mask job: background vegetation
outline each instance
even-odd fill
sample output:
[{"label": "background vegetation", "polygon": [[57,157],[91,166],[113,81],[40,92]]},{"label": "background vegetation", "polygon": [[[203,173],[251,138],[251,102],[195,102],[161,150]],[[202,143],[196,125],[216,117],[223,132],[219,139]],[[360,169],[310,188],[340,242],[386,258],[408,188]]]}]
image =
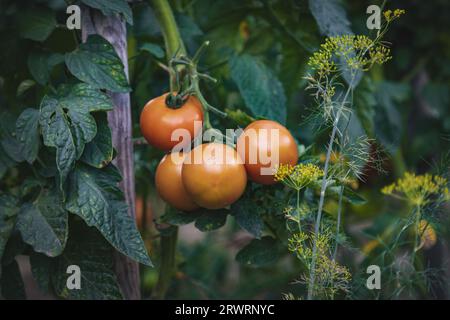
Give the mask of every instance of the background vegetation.
[{"label": "background vegetation", "polygon": [[[213,125],[220,129],[245,126],[248,116],[269,118],[286,124],[300,145],[301,160],[323,165],[330,132],[330,126],[320,126],[323,117],[314,118],[317,102],[308,90],[305,76],[313,72],[307,61],[327,37],[347,33],[374,36],[366,27],[366,7],[371,4],[385,5],[384,10],[402,8],[407,12],[391,26],[384,39],[391,48],[392,59],[380,66],[376,65],[365,74],[352,94],[352,115],[347,132],[350,140],[365,136],[371,140],[366,156],[376,155],[377,168],[368,164],[360,168],[361,177],[353,180],[343,205],[342,233],[333,240],[341,245],[337,259],[352,275],[351,280],[334,294],[332,298],[449,298],[449,228],[448,205],[433,200],[424,210],[436,238],[418,251],[420,266],[405,270],[402,260],[411,253],[411,231],[405,231],[405,239],[394,241],[395,235],[408,223],[412,207],[410,203],[384,195],[380,190],[410,172],[448,177],[450,134],[450,65],[449,2],[445,1],[357,1],[313,0],[307,1],[175,0],[169,1],[188,55],[192,56],[205,40],[210,42],[201,59],[199,69],[217,79],[216,83],[202,82],[202,93],[212,105],[229,113],[229,118],[210,117]],[[44,96],[65,97],[61,84],[76,86],[80,81],[97,89],[121,92],[131,89],[136,189],[136,213],[143,240],[155,267],[141,266],[141,286],[144,299],[152,296],[182,299],[269,299],[305,297],[307,287],[301,279],[306,267],[288,247],[292,236],[286,218],[286,207],[292,205],[291,195],[282,184],[268,188],[249,183],[245,196],[228,210],[187,216],[166,208],[154,190],[154,172],[163,153],[142,143],[138,120],[141,110],[148,100],[169,90],[169,77],[162,65],[167,63],[164,39],[153,2],[132,2],[131,11],[121,8],[105,14],[121,14],[127,21],[129,80],[86,79],[78,72],[74,59],[80,58],[80,34],[64,28],[66,3],[62,1],[35,1],[31,4],[4,0],[0,4],[0,77],[1,131],[0,166],[1,208],[7,217],[0,223],[2,270],[12,276],[2,278],[2,293],[7,298],[23,297],[23,289],[8,280],[20,276],[12,260],[19,254],[30,253],[39,284],[62,297],[80,298],[64,291],[57,275],[49,281],[50,268],[65,268],[62,261],[48,263],[48,257],[60,256],[65,245],[73,260],[82,245],[89,247],[89,240],[99,236],[98,232],[84,240],[74,235],[92,233],[78,217],[95,226],[108,241],[101,250],[107,256],[113,247],[141,262],[150,264],[139,238],[131,227],[124,227],[136,240],[122,248],[120,239],[113,239],[104,224],[92,219],[100,212],[85,212],[81,209],[79,195],[58,208],[71,214],[52,227],[57,231],[53,238],[36,241],[29,228],[7,226],[9,217],[24,217],[24,205],[35,205],[34,212],[59,201],[52,198],[64,194],[64,180],[68,179],[80,189],[90,176],[107,203],[115,202],[114,208],[122,208],[123,197],[114,185],[119,181],[112,165],[113,151],[111,146],[100,156],[86,153],[93,138],[84,140],[85,151],[74,148],[76,166],[56,167],[58,144],[45,131],[31,126],[45,103]],[[173,225],[180,225],[173,278],[168,280],[168,290],[161,290],[160,267],[167,254],[159,240],[175,231]],[[95,269],[107,287],[95,290],[88,298],[118,298],[114,277],[107,262],[102,270]],[[111,107],[98,90],[96,109],[85,110],[84,115],[93,113],[94,125],[108,136],[105,113]],[[382,290],[369,291],[365,288],[366,266],[379,264],[383,271]],[[331,195],[325,201],[324,221],[334,227],[340,203],[338,197]],[[25,117],[22,112],[31,106],[25,128],[15,125],[17,118]],[[25,130],[36,130],[25,143],[14,141]],[[434,196],[439,198],[444,193],[442,188]],[[91,260],[83,253],[88,268]],[[51,192],[60,186],[63,193]],[[316,210],[312,214],[306,221],[313,220]]]}]

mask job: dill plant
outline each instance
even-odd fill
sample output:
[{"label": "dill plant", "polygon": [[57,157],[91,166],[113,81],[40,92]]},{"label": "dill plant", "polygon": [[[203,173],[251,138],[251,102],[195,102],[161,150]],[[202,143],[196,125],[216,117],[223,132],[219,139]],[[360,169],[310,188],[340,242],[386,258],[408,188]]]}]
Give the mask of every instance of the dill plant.
[{"label": "dill plant", "polygon": [[[404,10],[398,9],[393,11],[388,10],[383,13],[384,18],[381,28],[373,39],[364,35],[344,35],[326,38],[319,50],[310,57],[308,64],[313,72],[305,77],[308,84],[306,89],[311,91],[317,105],[317,113],[331,129],[323,167],[314,169],[318,174],[309,179],[311,165],[301,164],[296,168],[279,167],[276,178],[297,192],[297,201],[295,210],[298,227],[298,232],[293,234],[290,240],[290,250],[297,255],[306,267],[307,275],[302,276],[302,282],[308,286],[307,298],[311,300],[315,297],[334,298],[338,292],[346,293],[351,276],[347,268],[336,263],[336,257],[342,210],[342,204],[346,185],[350,184],[362,178],[362,170],[370,157],[370,146],[373,142],[366,135],[351,142],[346,132],[352,112],[352,102],[353,92],[362,75],[376,65],[382,65],[391,59],[390,49],[383,38],[392,21],[404,14]],[[301,217],[305,205],[299,205],[300,191],[306,187],[315,188],[320,192],[312,232],[303,232]],[[338,191],[339,200],[335,236],[331,232],[328,223],[323,227],[323,210],[326,192],[331,185]],[[287,213],[288,219],[293,217],[290,208]],[[299,173],[308,183],[299,178]],[[341,83],[344,78],[348,85]],[[312,209],[307,206],[306,211]],[[336,159],[333,164],[332,158]]]},{"label": "dill plant", "polygon": [[[399,230],[394,238],[385,247],[381,254],[385,256],[389,256],[393,257],[400,247],[406,246],[410,248],[400,259],[398,257],[390,264],[384,267],[389,271],[391,282],[395,282],[396,289],[393,295],[398,296],[404,289],[415,287],[428,290],[431,281],[439,282],[439,270],[432,269],[422,265],[417,255],[420,250],[432,247],[437,241],[437,236],[433,220],[437,218],[437,213],[442,205],[450,200],[450,196],[447,179],[440,175],[433,175],[428,173],[419,175],[407,171],[404,176],[393,183],[381,189],[382,193],[406,203],[410,209],[406,219],[400,219],[400,225],[393,230]],[[412,240],[403,240],[409,232],[412,236]],[[384,240],[380,239],[372,245],[375,247]],[[399,259],[403,264],[403,269],[399,265]]]}]

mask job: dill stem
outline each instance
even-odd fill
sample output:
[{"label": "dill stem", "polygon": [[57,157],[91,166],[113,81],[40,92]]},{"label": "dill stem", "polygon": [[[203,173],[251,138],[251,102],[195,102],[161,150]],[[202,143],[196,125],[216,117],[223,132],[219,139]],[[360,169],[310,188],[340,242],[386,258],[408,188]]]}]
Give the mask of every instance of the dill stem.
[{"label": "dill stem", "polygon": [[337,255],[338,243],[337,239],[338,239],[341,221],[342,209],[342,203],[344,190],[344,186],[341,186],[341,189],[339,195],[338,209],[337,220],[336,229],[335,242],[335,246],[333,255],[332,260],[335,261]]},{"label": "dill stem", "polygon": [[415,224],[414,226],[415,230],[415,234],[414,245],[412,254],[411,259],[411,264],[414,266],[415,259],[416,255],[416,251],[418,247],[419,241],[420,225],[419,227],[421,215],[421,208],[419,204],[416,208]]},{"label": "dill stem", "polygon": [[300,211],[300,189],[297,189],[296,192],[296,209],[298,221],[299,232],[302,232],[301,222]]},{"label": "dill stem", "polygon": [[324,166],[324,173],[322,179],[320,196],[318,210],[315,224],[312,257],[310,269],[310,275],[307,298],[308,300],[312,300],[314,295],[315,272],[315,268],[317,251],[317,236],[320,230],[320,226],[327,185],[327,177],[329,166],[333,145],[336,135],[339,122],[344,106],[351,91],[354,78],[355,78],[354,72],[342,102],[337,111],[336,117],[333,123],[332,133],[331,134],[327,150],[326,158]]}]

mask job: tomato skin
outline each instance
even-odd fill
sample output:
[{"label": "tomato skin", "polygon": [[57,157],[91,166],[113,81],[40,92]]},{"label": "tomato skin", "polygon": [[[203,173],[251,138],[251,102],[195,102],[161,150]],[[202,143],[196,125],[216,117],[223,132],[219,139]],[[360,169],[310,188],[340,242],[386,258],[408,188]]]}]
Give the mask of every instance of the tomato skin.
[{"label": "tomato skin", "polygon": [[[298,148],[295,140],[287,128],[277,122],[269,120],[257,120],[247,126],[237,140],[237,148],[238,152],[245,163],[245,167],[249,178],[253,181],[261,184],[268,185],[276,183],[274,179],[274,175],[265,175],[261,174],[261,168],[269,168],[273,172],[279,164],[288,164],[295,165],[298,160]],[[262,163],[260,155],[271,155],[275,149],[278,149],[279,158],[277,163]],[[275,129],[279,129],[279,140],[272,145],[270,138],[271,132]],[[254,156],[256,161],[250,161]],[[261,134],[266,130],[266,134]]]},{"label": "tomato skin", "polygon": [[242,160],[236,151],[232,148],[224,144],[216,143],[207,143],[195,147],[186,157],[182,172],[182,178],[185,189],[194,201],[200,206],[209,209],[219,209],[230,205],[240,198],[245,190],[247,182],[247,175]]},{"label": "tomato skin", "polygon": [[[156,189],[163,200],[177,209],[184,211],[191,211],[197,209],[198,205],[193,202],[185,189],[182,180],[182,171],[183,161],[186,155],[181,153],[171,153],[164,156],[156,169],[155,180]],[[175,157],[178,155],[180,156],[179,158]]]},{"label": "tomato skin", "polygon": [[[176,129],[182,128],[188,130],[192,141],[201,131],[203,120],[203,112],[201,104],[196,97],[190,96],[187,100],[181,107],[174,109],[166,105],[166,96],[169,94],[167,93],[149,101],[142,110],[140,117],[140,126],[142,134],[149,144],[159,149],[167,151],[172,149],[180,141],[171,141],[172,132]],[[194,127],[194,121],[201,121],[200,125]]]}]

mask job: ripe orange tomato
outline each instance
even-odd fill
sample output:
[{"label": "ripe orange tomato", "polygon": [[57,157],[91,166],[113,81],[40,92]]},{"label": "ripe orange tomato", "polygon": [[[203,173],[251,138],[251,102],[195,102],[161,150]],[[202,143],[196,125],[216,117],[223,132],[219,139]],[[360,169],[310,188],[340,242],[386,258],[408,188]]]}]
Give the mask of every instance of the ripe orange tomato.
[{"label": "ripe orange tomato", "polygon": [[155,184],[158,192],[162,199],[177,209],[185,211],[191,211],[197,209],[198,207],[191,199],[184,188],[182,180],[182,168],[184,159],[186,155],[182,153],[172,153],[164,156],[158,165],[155,176]]},{"label": "ripe orange tomato", "polygon": [[[166,98],[168,93],[153,99],[148,102],[143,109],[140,116],[140,127],[143,135],[149,144],[162,150],[170,150],[181,141],[172,141],[171,137],[174,130],[182,128],[188,130],[191,139],[189,143],[200,133],[203,121],[203,112],[201,104],[196,97],[190,96],[187,100],[181,107],[175,108],[169,107],[166,103]],[[194,127],[194,121],[201,121],[200,125]]]},{"label": "ripe orange tomato", "polygon": [[[283,126],[277,122],[269,120],[259,120],[253,122],[245,128],[243,133],[239,137],[237,141],[237,151],[245,163],[245,167],[250,179],[258,183],[268,185],[275,183],[274,176],[274,172],[279,164],[287,164],[296,165],[298,158],[298,149],[296,141],[288,130]],[[271,134],[277,134],[274,130],[278,130],[278,139],[271,139]],[[276,158],[276,151],[278,154],[278,161]],[[261,172],[261,169],[265,169],[265,172]]]},{"label": "ripe orange tomato", "polygon": [[196,147],[189,153],[186,156],[182,171],[182,180],[186,190],[196,204],[202,207],[209,209],[217,209],[225,207],[233,203],[238,200],[245,190],[247,181],[246,171],[241,158],[233,148],[224,144],[216,143],[206,143]]}]

